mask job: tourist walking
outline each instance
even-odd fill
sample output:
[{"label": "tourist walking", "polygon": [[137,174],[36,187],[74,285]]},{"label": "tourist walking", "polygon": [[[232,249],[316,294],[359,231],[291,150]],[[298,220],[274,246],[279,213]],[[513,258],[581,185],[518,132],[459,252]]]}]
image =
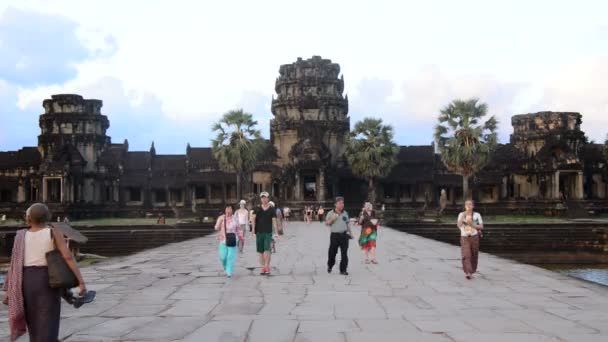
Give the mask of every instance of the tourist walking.
[{"label": "tourist walking", "polygon": [[322,223],[324,220],[324,216],[325,212],[323,207],[321,205],[318,209],[317,213],[319,221],[320,222]]},{"label": "tourist walking", "polygon": [[312,221],[313,212],[313,208],[312,206],[307,206],[306,208],[306,212],[307,222],[309,225]]},{"label": "tourist walking", "polygon": [[248,229],[250,222],[249,211],[245,208],[246,204],[246,200],[241,200],[239,203],[239,208],[236,212],[237,220],[242,232],[243,232],[242,237],[238,242],[238,249],[241,256],[243,252],[245,240],[245,233]]},{"label": "tourist walking", "polygon": [[348,251],[349,241],[352,237],[349,225],[349,218],[348,214],[344,209],[344,197],[336,197],[335,202],[335,208],[328,213],[325,223],[330,227],[330,243],[328,253],[327,272],[331,273],[332,269],[336,262],[336,256],[339,248],[341,253],[341,258],[339,268],[341,275],[348,275],[347,269],[348,267]]},{"label": "tourist walking", "polygon": [[261,275],[270,275],[271,247],[272,238],[279,239],[275,232],[273,237],[273,232],[278,226],[276,215],[276,211],[269,205],[269,194],[265,192],[260,193],[261,205],[255,209],[252,219],[252,231],[256,239],[256,249],[259,256],[260,263],[262,268]]},{"label": "tourist walking", "polygon": [[65,239],[62,232],[48,225],[51,218],[50,212],[47,206],[41,203],[35,203],[27,209],[25,221],[29,228],[20,230],[15,235],[10,264],[4,286],[6,293],[3,303],[8,305],[9,324],[12,342],[28,331],[30,342],[43,342],[58,341],[62,292],[70,292],[65,289],[51,288],[49,284],[49,274],[46,253],[57,249],[78,281],[79,293],[83,298],[87,294],[86,285],[72,254],[67,247]]},{"label": "tourist walking", "polygon": [[465,210],[458,215],[457,225],[460,230],[461,238],[461,248],[462,264],[463,270],[467,279],[471,279],[473,274],[477,271],[479,248],[479,237],[483,229],[483,223],[481,215],[478,213],[473,211],[474,207],[474,202],[468,199],[465,203]]},{"label": "tourist walking", "polygon": [[376,254],[378,225],[378,220],[373,209],[371,202],[366,202],[363,209],[360,214],[358,222],[361,227],[361,232],[359,240],[359,244],[365,255],[365,263],[368,264],[370,263],[377,264]]},{"label": "tourist walking", "polygon": [[215,227],[215,230],[219,231],[218,237],[219,241],[219,256],[220,262],[227,277],[232,277],[237,250],[238,241],[243,238],[244,232],[238,222],[238,218],[233,213],[232,206],[228,205],[225,208],[224,213],[218,217]]},{"label": "tourist walking", "polygon": [[284,207],[283,211],[284,221],[285,223],[289,222],[290,212],[290,208],[286,206],[287,207]]}]

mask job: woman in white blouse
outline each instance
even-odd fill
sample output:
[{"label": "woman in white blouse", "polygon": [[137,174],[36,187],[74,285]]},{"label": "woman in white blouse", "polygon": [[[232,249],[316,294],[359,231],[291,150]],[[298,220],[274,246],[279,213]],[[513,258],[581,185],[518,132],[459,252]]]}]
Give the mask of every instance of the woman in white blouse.
[{"label": "woman in white blouse", "polygon": [[478,213],[473,211],[474,207],[474,204],[472,200],[467,200],[465,203],[465,211],[460,213],[457,221],[457,225],[460,230],[461,238],[461,250],[463,270],[467,279],[471,279],[473,274],[477,271],[479,248],[479,237],[483,228],[483,221],[481,215]]}]

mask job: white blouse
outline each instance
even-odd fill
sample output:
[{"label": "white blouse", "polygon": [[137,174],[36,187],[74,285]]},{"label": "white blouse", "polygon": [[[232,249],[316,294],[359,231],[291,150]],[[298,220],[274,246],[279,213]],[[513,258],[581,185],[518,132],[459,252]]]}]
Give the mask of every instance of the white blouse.
[{"label": "white blouse", "polygon": [[[462,219],[462,225],[457,226],[460,229],[462,238],[463,237],[472,236],[476,236],[478,233],[477,229],[474,228],[470,226],[466,225],[465,213],[461,212],[458,217],[457,225]],[[477,225],[483,225],[483,221],[481,216],[479,213],[475,212],[474,211],[472,219],[474,224]]]},{"label": "white blouse", "polygon": [[44,228],[36,232],[26,231],[25,238],[25,248],[24,265],[25,267],[32,266],[47,266],[46,253],[54,249],[53,243],[51,237],[51,228]]}]

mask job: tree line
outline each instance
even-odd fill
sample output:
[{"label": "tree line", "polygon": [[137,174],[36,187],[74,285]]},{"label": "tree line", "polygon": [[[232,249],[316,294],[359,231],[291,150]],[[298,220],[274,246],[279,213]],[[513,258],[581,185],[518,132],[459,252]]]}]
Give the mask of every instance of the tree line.
[{"label": "tree line", "polygon": [[[441,109],[434,131],[434,140],[443,163],[449,171],[462,176],[463,180],[463,199],[469,199],[469,179],[487,165],[497,145],[497,131],[498,122],[494,116],[488,116],[488,105],[474,98],[466,100],[456,99]],[[349,132],[345,138],[345,159],[354,175],[365,179],[368,184],[368,201],[376,203],[376,181],[387,176],[396,164],[399,147],[394,141],[393,126],[384,123],[382,119],[367,117],[355,124],[354,129]],[[212,126],[216,136],[212,141],[212,150],[221,170],[236,174],[237,198],[242,198],[242,189],[243,175],[253,170],[260,159],[266,144],[252,115],[239,109],[227,112]],[[604,150],[608,157],[608,147]],[[605,145],[608,146],[608,137]]]}]

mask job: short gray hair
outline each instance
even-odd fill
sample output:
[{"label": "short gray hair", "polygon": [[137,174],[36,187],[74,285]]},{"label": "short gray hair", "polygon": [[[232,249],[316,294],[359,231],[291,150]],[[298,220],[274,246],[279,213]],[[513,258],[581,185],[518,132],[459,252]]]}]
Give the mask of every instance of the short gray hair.
[{"label": "short gray hair", "polygon": [[342,202],[344,202],[344,197],[340,196],[336,196],[338,197],[335,197],[335,203],[337,203],[341,201]]},{"label": "short gray hair", "polygon": [[33,203],[26,211],[26,215],[33,223],[40,224],[50,221],[51,217],[50,211],[46,205],[42,203]]}]

